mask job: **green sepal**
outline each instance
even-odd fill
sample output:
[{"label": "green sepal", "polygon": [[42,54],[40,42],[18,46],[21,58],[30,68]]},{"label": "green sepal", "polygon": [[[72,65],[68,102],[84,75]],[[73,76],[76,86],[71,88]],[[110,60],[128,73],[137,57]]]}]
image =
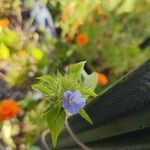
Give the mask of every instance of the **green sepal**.
[{"label": "green sepal", "polygon": [[80,112],[79,113],[88,123],[93,124],[92,120],[91,119],[84,109],[80,109]]},{"label": "green sepal", "polygon": [[97,95],[94,91],[85,89],[80,89],[81,94],[82,94],[88,97],[89,96],[96,97]]}]

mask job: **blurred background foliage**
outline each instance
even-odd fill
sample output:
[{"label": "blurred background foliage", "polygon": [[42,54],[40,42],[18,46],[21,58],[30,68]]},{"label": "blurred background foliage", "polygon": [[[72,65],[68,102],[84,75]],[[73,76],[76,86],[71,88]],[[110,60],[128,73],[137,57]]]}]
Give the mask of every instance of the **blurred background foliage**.
[{"label": "blurred background foliage", "polygon": [[[0,15],[2,19],[7,18],[9,22],[8,27],[0,27],[0,65],[0,69],[5,70],[6,74],[5,77],[9,86],[24,86],[29,84],[33,77],[40,73],[47,73],[55,70],[55,68],[61,69],[73,62],[77,62],[83,60],[87,60],[87,70],[90,72],[94,71],[105,73],[110,78],[115,78],[115,80],[134,67],[138,64],[142,63],[148,56],[150,53],[148,48],[142,51],[139,46],[150,34],[149,25],[150,25],[149,16],[149,11],[150,5],[149,0],[140,1],[136,0],[110,0],[106,1],[100,0],[96,0],[92,1],[88,0],[83,0],[83,3],[79,0],[71,0],[73,1],[65,0],[61,1],[57,0],[45,0],[41,1],[27,0],[26,1],[14,0],[12,4],[9,0],[0,1]],[[48,8],[53,18],[54,24],[52,24],[56,31],[57,36],[55,37],[51,34],[48,31],[42,23],[40,27],[35,24],[35,15],[32,15],[33,10],[42,4],[47,5]],[[39,18],[41,23],[43,21]]]},{"label": "blurred background foliage", "polygon": [[[150,46],[141,46],[145,40],[150,37],[150,21],[149,16],[150,4],[149,0],[84,0],[24,0],[1,0],[0,3],[0,80],[5,81],[6,88],[15,88],[14,92],[21,88],[25,88],[28,92],[30,90],[31,86],[35,81],[36,77],[54,72],[58,69],[64,72],[69,64],[85,60],[87,61],[85,69],[88,73],[97,72],[98,76],[97,85],[97,91],[100,92],[118,80],[122,76],[149,58],[150,54]],[[29,150],[33,142],[41,133],[45,129],[45,125],[39,126],[41,120],[37,118],[45,104],[39,100],[37,105],[35,100],[40,99],[39,93],[33,93],[23,92],[23,99],[20,103],[25,109],[26,114],[24,114],[21,120],[21,125],[20,129],[23,133],[20,135],[21,141],[27,145]],[[3,98],[9,98],[4,96]],[[38,129],[38,135],[36,134]]]}]

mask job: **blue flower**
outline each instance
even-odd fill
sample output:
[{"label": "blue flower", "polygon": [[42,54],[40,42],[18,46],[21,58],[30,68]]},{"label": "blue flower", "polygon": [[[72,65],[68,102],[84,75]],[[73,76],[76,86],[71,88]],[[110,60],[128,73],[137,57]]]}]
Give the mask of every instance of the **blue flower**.
[{"label": "blue flower", "polygon": [[82,96],[80,92],[81,91],[70,92],[72,91],[66,91],[64,94],[63,108],[67,110],[69,113],[73,115],[74,114],[78,113],[82,107],[83,108],[85,105],[85,100]]}]

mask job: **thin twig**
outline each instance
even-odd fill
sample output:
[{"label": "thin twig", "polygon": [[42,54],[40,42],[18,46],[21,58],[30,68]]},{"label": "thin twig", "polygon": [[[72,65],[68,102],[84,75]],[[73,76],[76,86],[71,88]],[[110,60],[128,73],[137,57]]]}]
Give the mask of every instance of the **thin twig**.
[{"label": "thin twig", "polygon": [[51,150],[48,145],[46,141],[46,135],[49,134],[50,130],[49,132],[49,129],[47,129],[42,133],[41,137],[41,141],[45,149],[46,150]]},{"label": "thin twig", "polygon": [[92,149],[87,146],[81,141],[76,137],[69,125],[67,119],[65,121],[65,126],[70,135],[80,147],[84,150],[90,150]]}]

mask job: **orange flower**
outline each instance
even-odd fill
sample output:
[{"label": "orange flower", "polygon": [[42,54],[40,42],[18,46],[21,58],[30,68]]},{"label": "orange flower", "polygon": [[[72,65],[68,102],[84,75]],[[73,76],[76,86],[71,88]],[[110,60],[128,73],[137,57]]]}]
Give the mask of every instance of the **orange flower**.
[{"label": "orange flower", "polygon": [[106,86],[108,83],[108,78],[102,73],[98,73],[98,81],[99,85],[104,86]]},{"label": "orange flower", "polygon": [[82,47],[86,45],[87,45],[87,44],[89,41],[88,35],[86,33],[82,32],[83,33],[79,33],[76,38],[76,42],[78,46]]},{"label": "orange flower", "polygon": [[3,101],[0,103],[0,121],[8,120],[12,118],[15,118],[17,116],[17,112],[18,114],[21,110],[20,106],[13,100],[11,99],[7,99]]},{"label": "orange flower", "polygon": [[6,17],[5,19],[0,19],[0,27],[8,27],[9,23],[9,21]]}]

